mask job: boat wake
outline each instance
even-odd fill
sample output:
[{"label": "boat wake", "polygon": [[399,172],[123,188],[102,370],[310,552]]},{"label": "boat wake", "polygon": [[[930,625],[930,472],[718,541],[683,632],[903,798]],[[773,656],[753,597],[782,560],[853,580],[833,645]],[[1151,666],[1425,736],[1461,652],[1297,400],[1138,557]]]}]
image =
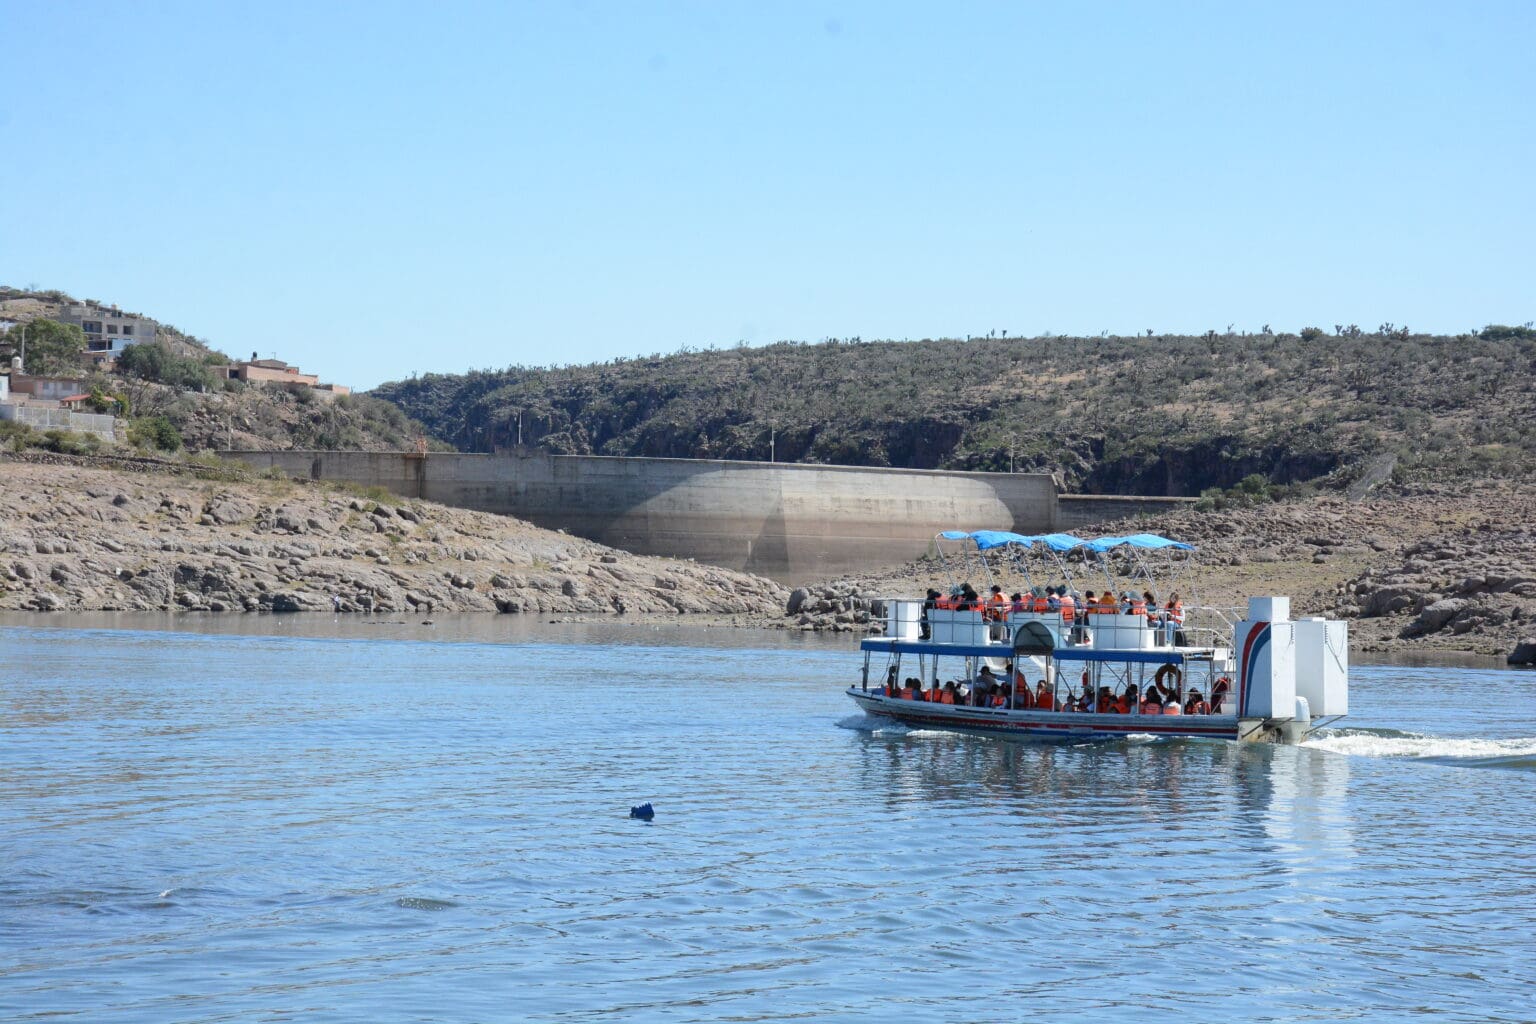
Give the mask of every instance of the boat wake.
[{"label": "boat wake", "polygon": [[1302,746],[1346,755],[1393,758],[1409,758],[1466,767],[1480,767],[1536,771],[1536,737],[1497,739],[1465,738],[1447,738],[1387,729],[1364,729],[1342,728],[1321,730],[1303,742]]},{"label": "boat wake", "polygon": [[899,736],[908,735],[916,731],[899,722],[861,713],[848,716],[836,722],[837,727],[875,735],[888,735]]}]

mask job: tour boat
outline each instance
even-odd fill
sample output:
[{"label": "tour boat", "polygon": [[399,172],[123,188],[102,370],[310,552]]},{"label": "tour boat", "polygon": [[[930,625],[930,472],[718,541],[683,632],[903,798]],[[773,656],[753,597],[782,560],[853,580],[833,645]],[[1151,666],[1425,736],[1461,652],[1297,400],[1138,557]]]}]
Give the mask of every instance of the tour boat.
[{"label": "tour boat", "polygon": [[1163,621],[1134,608],[1079,608],[1041,607],[1040,593],[1054,589],[1033,586],[1032,556],[1041,553],[1052,563],[1051,576],[1068,580],[1062,588],[1081,601],[1072,573],[1102,573],[1114,595],[1156,583],[1152,561],[1159,552],[1175,581],[1193,546],[1151,534],[1085,539],[1066,534],[1027,536],[1001,531],[945,532],[937,540],[962,541],[975,554],[989,583],[1011,565],[1023,579],[1024,606],[967,607],[963,599],[885,601],[885,635],[862,640],[862,678],[846,692],[865,713],[915,727],[1072,741],[1137,736],[1205,738],[1295,744],[1313,730],[1348,715],[1348,624],[1321,618],[1290,619],[1287,596],[1251,597],[1241,622],[1228,610],[1190,604],[1187,622]]}]

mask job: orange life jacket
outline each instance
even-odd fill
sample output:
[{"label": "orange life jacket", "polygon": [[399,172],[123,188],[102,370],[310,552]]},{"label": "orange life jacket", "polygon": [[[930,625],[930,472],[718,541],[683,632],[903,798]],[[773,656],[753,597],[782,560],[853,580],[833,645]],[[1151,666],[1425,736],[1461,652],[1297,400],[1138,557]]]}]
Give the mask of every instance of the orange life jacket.
[{"label": "orange life jacket", "polygon": [[1037,596],[1032,599],[1032,611],[1037,614],[1044,614],[1050,612],[1048,598]]},{"label": "orange life jacket", "polygon": [[1161,715],[1163,712],[1162,705],[1158,703],[1149,701],[1142,704],[1141,709],[1141,714],[1146,715]]},{"label": "orange life jacket", "polygon": [[1182,626],[1184,623],[1184,612],[1181,600],[1169,604],[1166,608],[1167,620],[1177,626]]},{"label": "orange life jacket", "polygon": [[1114,713],[1121,714],[1129,714],[1130,710],[1130,706],[1123,694],[1115,702],[1112,709]]},{"label": "orange life jacket", "polygon": [[909,700],[913,699],[913,690],[909,687],[904,687],[900,689],[899,694],[900,698]]},{"label": "orange life jacket", "polygon": [[1053,695],[1048,692],[1042,692],[1037,688],[1034,698],[1034,709],[1055,711],[1055,703]]},{"label": "orange life jacket", "polygon": [[1210,713],[1208,704],[1204,701],[1195,701],[1190,703],[1187,707],[1186,713],[1198,715],[1206,715]]},{"label": "orange life jacket", "polygon": [[1142,598],[1132,598],[1130,604],[1130,614],[1132,615],[1145,617],[1147,613],[1146,601]]},{"label": "orange life jacket", "polygon": [[1034,708],[1035,704],[1032,694],[1027,685],[1023,686],[1016,686],[1015,691],[1014,705],[1015,709],[1030,709]]},{"label": "orange life jacket", "polygon": [[1162,714],[1167,715],[1182,715],[1182,709],[1177,702],[1171,702],[1164,707]]},{"label": "orange life jacket", "polygon": [[1005,708],[1008,700],[1000,694],[994,694],[990,700],[990,706],[994,708]]},{"label": "orange life jacket", "polygon": [[955,701],[953,691],[947,689],[943,691],[939,703],[946,705],[954,705]]},{"label": "orange life jacket", "polygon": [[1059,598],[1061,609],[1061,613],[1065,623],[1070,623],[1074,621],[1075,609],[1075,602],[1070,596],[1064,595]]}]

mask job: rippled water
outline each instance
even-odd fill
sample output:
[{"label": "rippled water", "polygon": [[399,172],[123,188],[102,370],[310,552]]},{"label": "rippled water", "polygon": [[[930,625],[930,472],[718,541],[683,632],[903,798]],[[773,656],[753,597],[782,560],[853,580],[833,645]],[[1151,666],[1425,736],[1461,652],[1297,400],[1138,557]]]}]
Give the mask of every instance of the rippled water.
[{"label": "rippled water", "polygon": [[[1068,747],[872,727],[839,692],[857,664],[836,645],[765,633],[528,625],[363,625],[240,619],[241,635],[0,625],[0,1019],[117,1021],[736,1020],[1136,1020],[1177,1015],[1193,1020],[1530,1020],[1536,1016],[1536,869],[1536,674],[1462,669],[1356,668],[1351,725],[1296,749],[1165,741]],[[650,825],[626,817],[643,800],[658,811]]]}]

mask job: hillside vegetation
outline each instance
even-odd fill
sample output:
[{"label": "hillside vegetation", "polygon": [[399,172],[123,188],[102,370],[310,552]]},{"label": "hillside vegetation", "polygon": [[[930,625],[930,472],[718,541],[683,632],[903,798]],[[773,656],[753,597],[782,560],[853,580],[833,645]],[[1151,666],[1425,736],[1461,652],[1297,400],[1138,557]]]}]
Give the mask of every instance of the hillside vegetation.
[{"label": "hillside vegetation", "polygon": [[1351,483],[1370,469],[1402,480],[1519,476],[1536,469],[1536,330],[1500,327],[1454,337],[1417,335],[1385,324],[1376,334],[1340,326],[1335,333],[1233,335],[837,342],[699,351],[554,369],[524,368],[426,376],[382,385],[376,392],[425,424],[436,437],[463,450],[485,451],[522,441],[559,453],[741,459],[778,461],[971,470],[1055,471],[1070,491],[1190,495],[1216,487]]}]

